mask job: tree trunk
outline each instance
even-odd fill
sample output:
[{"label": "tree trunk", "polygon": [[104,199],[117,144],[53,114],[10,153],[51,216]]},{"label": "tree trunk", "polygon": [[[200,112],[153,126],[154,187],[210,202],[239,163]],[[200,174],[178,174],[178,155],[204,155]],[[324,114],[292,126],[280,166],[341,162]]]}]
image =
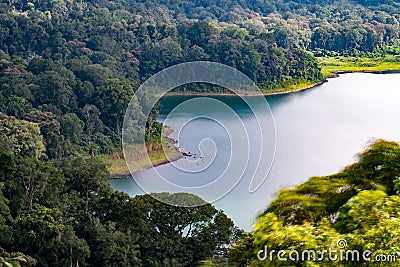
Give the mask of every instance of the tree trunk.
[{"label": "tree trunk", "polygon": [[88,186],[86,186],[86,201],[85,208],[85,212],[88,213],[88,209],[89,197],[88,190]]},{"label": "tree trunk", "polygon": [[72,256],[72,247],[70,247],[70,267],[73,267]]}]

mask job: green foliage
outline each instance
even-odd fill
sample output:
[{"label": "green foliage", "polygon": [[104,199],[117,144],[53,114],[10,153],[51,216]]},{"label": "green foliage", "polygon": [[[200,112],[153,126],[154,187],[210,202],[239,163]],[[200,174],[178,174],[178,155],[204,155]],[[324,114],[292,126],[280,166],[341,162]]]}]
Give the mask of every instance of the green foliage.
[{"label": "green foliage", "polygon": [[398,178],[397,178],[393,181],[394,183],[394,189],[396,193],[396,194],[400,194],[400,177]]},{"label": "green foliage", "polygon": [[47,204],[53,206],[58,202],[57,198],[63,187],[65,180],[60,171],[54,168],[50,163],[28,158],[21,158],[16,161],[15,171],[9,179],[13,184],[12,192],[16,194],[11,193],[10,197],[14,197],[22,191],[24,192],[24,196],[19,198],[16,202],[13,198],[14,203],[21,202],[22,207],[27,207],[31,209],[34,203]]},{"label": "green foliage", "polygon": [[231,266],[235,266],[242,267],[248,266],[251,261],[254,260],[254,238],[252,234],[247,232],[243,232],[239,240],[229,249],[228,254],[229,258],[229,263]]},{"label": "green foliage", "polygon": [[[192,266],[226,261],[226,250],[237,238],[239,232],[225,214],[208,204],[192,208],[179,208],[162,203],[147,195],[132,199],[121,193],[113,192],[107,182],[109,176],[104,165],[97,157],[86,158],[119,149],[122,118],[129,100],[141,82],[158,71],[173,64],[196,60],[209,60],[227,64],[244,72],[267,92],[298,84],[309,84],[321,81],[322,76],[316,60],[309,50],[321,55],[391,55],[392,62],[397,62],[399,39],[399,6],[393,1],[358,1],[342,4],[335,1],[304,0],[298,1],[217,1],[213,0],[173,1],[61,1],[9,1],[1,6],[0,29],[0,246],[9,251],[22,251],[1,256],[0,265],[20,265],[60,266]],[[359,157],[359,162],[330,177],[315,177],[297,188],[283,190],[260,217],[254,232],[245,234],[229,252],[232,265],[244,266],[254,264],[255,253],[266,244],[283,249],[327,248],[340,237],[346,237],[351,248],[390,252],[390,248],[397,248],[398,224],[398,198],[392,195],[399,192],[399,146],[395,143],[379,141]],[[162,125],[157,122],[157,106],[148,119],[146,140],[147,144],[160,142]],[[167,202],[196,203],[202,200],[186,194],[161,194],[157,196]],[[143,123],[146,100],[135,101],[134,117]],[[193,86],[188,90],[209,90],[214,88]],[[145,130],[131,125],[137,135]],[[44,151],[46,159],[58,159],[53,162],[41,161]],[[369,67],[376,63],[369,61],[358,64]],[[69,157],[79,153],[87,156]]]},{"label": "green foliage", "polygon": [[[177,207],[160,202],[149,195],[138,196],[134,199],[123,193],[113,191],[108,183],[109,175],[103,162],[97,157],[70,157],[47,162],[37,159],[13,154],[4,143],[0,148],[0,250],[1,264],[7,264],[23,257],[27,262],[20,261],[21,266],[98,266],[193,266],[204,260],[212,258],[214,262],[227,262],[227,248],[236,240],[240,232],[226,215],[198,197],[188,194],[160,194],[156,196],[168,202],[174,201],[183,205],[204,204],[200,206],[189,208]],[[13,253],[2,253],[2,248]]]},{"label": "green foliage", "polygon": [[83,134],[84,124],[84,122],[74,113],[68,113],[58,117],[57,119],[60,124],[60,133],[68,140],[73,144],[77,145],[79,144]]},{"label": "green foliage", "polygon": [[[148,195],[136,197],[127,203],[122,211],[124,227],[133,227],[133,231],[142,233],[139,239],[141,255],[144,261],[144,266],[157,266],[165,261],[174,262],[173,266],[194,266],[202,260],[212,257],[216,252],[222,252],[225,245],[229,244],[234,233],[233,222],[221,211],[219,211],[209,204],[187,208],[169,205],[159,201]],[[188,194],[171,194],[164,193],[157,197],[165,200],[169,202],[176,201],[175,203],[204,203],[204,201],[195,196]]]},{"label": "green foliage", "polygon": [[0,112],[0,137],[8,142],[11,146],[12,151],[17,155],[28,156],[38,158],[41,156],[45,149],[42,141],[42,137],[38,125],[35,123],[28,122],[23,120],[19,120],[14,117],[8,116]]},{"label": "green foliage", "polygon": [[75,227],[78,234],[86,240],[91,252],[88,260],[92,266],[110,266],[114,265],[119,266],[141,266],[141,262],[138,257],[139,255],[137,239],[130,231],[122,232],[116,229],[116,222],[110,222],[103,224],[96,218],[92,216],[86,216],[80,220],[80,224]]},{"label": "green foliage", "polygon": [[[399,221],[400,215],[400,198],[396,195],[390,195],[396,193],[398,181],[397,174],[398,156],[400,147],[398,143],[381,140],[376,140],[370,147],[359,155],[359,162],[353,164],[337,174],[325,177],[314,177],[305,183],[294,188],[281,190],[278,196],[260,216],[253,231],[245,234],[229,251],[229,262],[234,266],[312,266],[316,263],[310,258],[298,261],[279,261],[275,253],[273,261],[267,253],[267,261],[259,261],[256,254],[268,247],[269,252],[284,250],[287,259],[293,249],[301,253],[308,250],[321,251],[338,250],[338,241],[344,239],[347,243],[345,250],[356,251],[360,255],[367,250],[372,251],[371,262],[365,262],[362,258],[360,262],[348,261],[340,261],[341,266],[353,266],[357,263],[367,265],[373,263],[380,264],[375,257],[380,254],[389,255],[395,255],[399,250],[398,239],[400,235]],[[331,266],[339,264],[325,256],[324,261],[319,261],[318,265]]]},{"label": "green foliage", "polygon": [[356,194],[356,192],[350,183],[339,175],[332,175],[334,176],[322,177],[313,177],[307,182],[292,189],[285,189],[280,191],[277,198],[273,200],[269,207],[266,209],[265,213],[273,212],[274,213],[287,224],[302,224],[304,221],[317,222],[323,218],[338,211],[339,207],[345,203],[349,199]]},{"label": "green foliage", "polygon": [[21,262],[26,262],[26,260],[22,257],[6,258],[0,257],[0,267],[21,267],[20,261]]},{"label": "green foliage", "polygon": [[8,205],[8,200],[4,197],[3,192],[4,183],[0,183],[0,234],[1,232],[0,240],[0,244],[5,244],[10,245],[12,242],[12,229],[10,225],[9,225],[12,220],[12,219]]},{"label": "green foliage", "polygon": [[359,184],[363,183],[367,184],[366,186],[376,187],[376,185],[383,186],[388,193],[391,194],[395,193],[394,179],[396,180],[400,171],[400,145],[395,142],[391,142],[383,140],[377,140],[371,147],[360,155],[359,163],[354,165],[353,166],[350,172],[354,169],[359,170],[357,175],[352,176],[353,180],[359,181]]},{"label": "green foliage", "polygon": [[[46,124],[56,121],[63,125],[54,128],[54,132],[46,134],[43,120],[39,121],[46,147],[46,153],[49,158],[58,158],[83,153],[94,155],[113,152],[120,147],[120,135],[122,118],[128,102],[139,84],[158,71],[177,63],[198,60],[209,60],[227,64],[240,70],[251,78],[267,92],[275,92],[296,88],[301,85],[307,86],[322,80],[321,71],[311,51],[319,55],[398,54],[399,38],[399,6],[389,1],[359,1],[348,3],[340,3],[333,1],[274,1],[186,1],[128,1],[118,0],[111,3],[107,1],[32,1],[12,1],[1,6],[0,32],[0,112],[21,119],[31,112],[50,112],[54,115]],[[145,136],[148,143],[160,143],[159,126],[150,119],[147,129],[149,136]],[[191,86],[185,90],[219,90],[214,88]],[[93,116],[90,120],[85,114],[89,106]],[[146,107],[140,107],[137,111],[139,117]],[[85,126],[82,134],[82,120]]]},{"label": "green foliage", "polygon": [[50,112],[39,111],[34,109],[24,115],[24,119],[28,121],[36,123],[39,125],[41,134],[43,135],[44,142],[46,146],[46,155],[52,158],[59,158],[71,154],[70,147],[64,142],[64,136],[61,135],[60,130],[61,127],[59,122],[58,122],[54,113]]},{"label": "green foliage", "polygon": [[77,237],[72,227],[65,224],[60,210],[43,207],[35,204],[34,208],[24,215],[16,218],[16,231],[18,231],[16,237],[16,247],[22,251],[27,252],[37,260],[40,266],[46,266],[50,261],[53,266],[61,266],[78,264],[79,262],[84,264],[86,259],[89,255],[89,250],[86,241]]},{"label": "green foliage", "polygon": [[7,150],[7,145],[0,150],[0,183],[4,182],[4,188],[3,192],[5,197],[10,201],[9,205],[12,216],[18,215],[25,210],[31,209],[34,203],[45,205],[55,206],[58,202],[59,194],[63,188],[65,180],[60,171],[54,168],[51,163],[41,161],[37,159],[15,156]]},{"label": "green foliage", "polygon": [[[35,259],[28,255],[24,254],[21,252],[12,252],[10,253],[6,251],[1,247],[0,248],[0,265],[1,267],[26,266],[34,266],[38,263]],[[14,264],[15,265],[10,265],[10,264]]]},{"label": "green foliage", "polygon": [[79,192],[80,196],[85,199],[84,207],[80,207],[86,212],[89,212],[90,202],[97,198],[101,198],[101,194],[106,191],[110,190],[107,180],[109,179],[109,174],[104,163],[99,158],[93,157],[76,157],[72,158],[70,157],[58,162],[57,165],[62,171],[68,182],[65,191],[68,192],[74,191]]},{"label": "green foliage", "polygon": [[344,233],[346,238],[349,242],[351,248],[360,250],[369,250],[373,252],[372,258],[379,253],[387,255],[394,254],[400,249],[399,242],[399,236],[400,230],[399,226],[400,208],[400,198],[397,196],[389,196],[383,192],[378,190],[370,191],[366,190],[361,192],[356,196],[351,199],[341,208],[339,216],[334,228],[341,233]]},{"label": "green foliage", "polygon": [[54,265],[65,266],[69,265],[70,266],[79,265],[77,264],[85,265],[86,261],[90,254],[90,249],[88,245],[86,240],[77,236],[74,228],[70,225],[65,225],[60,239],[54,245],[54,254],[57,258],[53,262]]},{"label": "green foliage", "polygon": [[[11,2],[7,5],[2,5],[1,29],[0,96],[0,112],[39,123],[44,138],[47,157],[58,158],[83,153],[94,155],[113,152],[120,147],[120,132],[127,105],[139,84],[158,71],[175,64],[195,60],[212,60],[238,68],[267,90],[273,90],[305,80],[310,83],[320,81],[322,77],[312,55],[304,52],[305,45],[283,46],[287,43],[292,44],[295,39],[291,33],[297,33],[289,25],[276,27],[276,38],[267,24],[252,28],[247,25],[228,19],[229,9],[217,2],[211,0],[208,4],[200,2],[194,6],[186,1],[181,2],[174,1],[168,4],[149,1],[132,2],[119,0],[110,5],[109,1],[63,2],[34,1],[30,2]],[[146,143],[160,143],[160,126],[155,122],[156,116],[152,116],[147,126]],[[205,6],[203,18],[218,16],[212,13],[215,5],[220,12],[216,23],[201,19],[197,21],[198,7]],[[255,2],[252,8],[264,11],[269,10]],[[137,111],[139,117],[146,108],[140,103]],[[249,3],[238,3],[250,8]],[[241,10],[234,10],[237,16]],[[85,126],[82,134],[82,120]]]},{"label": "green foliage", "polygon": [[336,75],[336,72],[342,71],[345,72],[385,72],[396,71],[400,69],[399,65],[400,59],[398,56],[391,54],[390,50],[385,50],[381,52],[377,52],[365,55],[352,57],[353,56],[334,56],[330,55],[326,57],[317,57],[318,61],[321,67],[321,71],[325,77],[331,77]]},{"label": "green foliage", "polygon": [[122,122],[125,112],[126,107],[128,106],[129,102],[134,94],[135,89],[137,85],[127,80],[111,79],[102,83],[102,85],[98,87],[95,102],[97,107],[102,111],[100,117],[104,123],[106,125],[112,129],[117,129],[120,133],[122,126]]},{"label": "green foliage", "polygon": [[33,209],[23,216],[18,217],[16,220],[16,228],[19,233],[17,243],[21,244],[21,248],[23,248],[25,244],[25,249],[30,249],[37,248],[35,249],[47,248],[51,242],[51,240],[55,240],[60,238],[64,227],[60,211],[56,209],[50,209],[39,205],[35,205]]}]

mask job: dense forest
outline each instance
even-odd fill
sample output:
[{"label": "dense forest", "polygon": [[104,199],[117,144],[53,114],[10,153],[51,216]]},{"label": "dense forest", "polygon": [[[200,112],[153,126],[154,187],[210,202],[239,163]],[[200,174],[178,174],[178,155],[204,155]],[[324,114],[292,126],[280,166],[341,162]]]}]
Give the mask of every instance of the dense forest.
[{"label": "dense forest", "polygon": [[[47,158],[57,158],[84,153],[93,155],[110,153],[120,148],[120,133],[126,106],[140,83],[160,70],[178,63],[197,60],[211,60],[229,65],[242,71],[266,90],[301,82],[317,82],[322,80],[322,74],[315,58],[310,51],[320,55],[333,53],[348,54],[395,52],[399,41],[400,4],[389,1],[360,1],[353,3],[330,1],[178,1],[58,1],[44,0],[40,1],[3,1],[0,6],[0,110],[11,122],[2,122],[10,126],[14,118],[38,124],[44,139]],[[159,141],[159,124],[153,119],[148,126],[157,135],[152,141]],[[158,116],[154,110],[153,118]]]},{"label": "dense forest", "polygon": [[2,141],[0,148],[0,266],[12,266],[5,263],[20,262],[25,266],[193,266],[208,258],[224,263],[227,259],[227,248],[237,240],[240,232],[223,212],[204,202],[198,197],[184,193],[171,195],[166,193],[159,196],[165,199],[173,198],[176,203],[194,203],[205,204],[196,207],[188,208],[173,206],[160,202],[148,194],[131,198],[125,194],[112,190],[108,182],[109,174],[103,162],[95,157],[71,157],[51,162],[42,161],[33,155],[41,148],[26,144],[30,149],[28,154],[14,155],[8,144]]},{"label": "dense forest", "polygon": [[[315,56],[334,55],[362,55],[399,54],[400,2],[384,0],[326,1],[319,0],[277,1],[257,0],[167,0],[160,1],[52,0],[2,0],[0,6],[0,266],[18,266],[18,261],[24,266],[195,266],[211,261],[226,267],[229,247],[238,240],[241,233],[226,215],[209,204],[188,209],[169,206],[158,202],[148,195],[133,198],[112,190],[107,181],[109,174],[99,155],[112,153],[121,149],[121,127],[127,104],[140,84],[158,71],[178,63],[199,60],[217,61],[239,69],[252,79],[267,93],[295,83],[319,83],[323,78]],[[355,244],[367,247],[369,238],[398,234],[393,227],[396,219],[389,214],[396,211],[398,185],[392,179],[396,176],[399,151],[396,144],[382,142],[375,145],[361,157],[360,162],[332,177],[313,178],[303,186],[282,192],[261,217],[254,233],[243,233],[242,238],[229,252],[231,265],[245,266],[254,259],[254,253],[265,243],[287,247],[285,242],[295,242],[302,231],[323,231],[336,237],[343,235]],[[364,214],[362,231],[356,232],[357,222],[349,215],[371,204],[373,198],[374,209],[385,214],[387,222],[374,233],[368,231],[368,225],[378,224],[377,213]],[[158,110],[153,110],[147,126],[152,135],[145,141],[160,142],[161,126],[156,120]],[[316,245],[326,246],[329,241],[310,236],[304,247]],[[272,231],[290,231],[287,241],[267,235]],[[164,196],[190,201],[202,201],[195,196],[180,194]],[[382,240],[387,247],[373,247],[387,251],[396,244]]]}]

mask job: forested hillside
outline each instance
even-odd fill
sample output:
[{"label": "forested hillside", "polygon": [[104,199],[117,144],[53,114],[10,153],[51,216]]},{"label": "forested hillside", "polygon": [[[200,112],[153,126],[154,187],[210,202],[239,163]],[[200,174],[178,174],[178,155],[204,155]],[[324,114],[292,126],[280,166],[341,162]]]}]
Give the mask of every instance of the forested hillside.
[{"label": "forested hillside", "polygon": [[[165,204],[148,195],[131,198],[126,194],[112,190],[108,181],[109,175],[103,162],[96,157],[82,157],[68,158],[51,162],[40,161],[34,154],[14,155],[6,142],[0,141],[0,266],[12,266],[5,264],[17,260],[25,266],[184,266],[194,266],[204,260],[214,258],[219,261],[226,262],[227,246],[236,241],[240,232],[226,215],[209,204],[191,208],[177,207]],[[181,203],[204,203],[200,198],[185,193],[172,195],[165,193],[162,198],[170,198]],[[36,147],[30,147],[30,152],[36,151]]]},{"label": "forested hillside", "polygon": [[[364,1],[345,3],[334,1],[194,1],[45,1],[4,1],[0,6],[0,112],[27,121],[38,123],[45,141],[47,158],[57,158],[82,153],[98,154],[109,153],[119,149],[122,120],[125,109],[136,88],[147,78],[166,67],[183,62],[198,60],[209,60],[227,64],[241,70],[267,91],[295,84],[310,84],[323,80],[316,60],[310,51],[314,51],[320,55],[335,52],[346,54],[355,54],[380,51],[395,52],[399,39],[399,4],[391,1],[372,2]],[[154,119],[148,127],[160,129]]]},{"label": "forested hillside", "polygon": [[[126,107],[135,91],[143,81],[164,68],[187,61],[208,60],[227,64],[244,72],[266,92],[274,92],[292,86],[321,82],[323,77],[315,55],[369,55],[391,54],[398,61],[400,1],[378,0],[334,1],[312,0],[287,1],[249,0],[165,0],[161,1],[105,0],[2,0],[0,6],[0,266],[18,266],[17,262],[27,266],[197,266],[213,259],[215,264],[227,265],[227,249],[237,241],[240,232],[226,215],[209,204],[188,209],[165,205],[146,195],[133,198],[112,190],[107,181],[109,174],[103,161],[97,156],[120,151],[122,122]],[[398,172],[398,148],[396,144],[382,142],[367,151],[359,163],[332,177],[315,178],[301,187],[282,192],[260,219],[255,232],[248,234],[230,250],[231,264],[244,265],[254,260],[254,253],[264,244],[285,244],[286,240],[275,239],[269,235],[270,231],[292,230],[291,240],[296,240],[298,231],[325,231],[336,236],[344,235],[356,244],[370,244],[360,236],[366,232],[372,239],[387,232],[397,234],[396,221],[390,214],[397,213],[398,180],[393,180]],[[366,197],[374,199],[377,210],[382,209],[388,226],[381,231],[369,232],[368,220],[378,220],[378,213],[363,214],[362,233],[354,232],[358,222],[354,218],[345,216],[371,206]],[[156,120],[158,110],[153,110],[147,126],[152,135],[145,140],[152,143],[160,142],[161,126]],[[203,201],[193,195],[179,194],[165,197],[178,198],[184,202]],[[311,236],[305,247],[325,243]],[[381,150],[387,161],[382,163],[372,156]],[[393,244],[382,238],[384,246],[375,248],[387,251]],[[324,185],[315,194],[315,181]],[[332,227],[327,220],[331,214],[336,221]],[[292,201],[302,201],[303,206],[291,206]],[[338,203],[326,201],[332,195]],[[140,105],[136,112],[143,117]],[[275,224],[263,224],[269,219]]]}]

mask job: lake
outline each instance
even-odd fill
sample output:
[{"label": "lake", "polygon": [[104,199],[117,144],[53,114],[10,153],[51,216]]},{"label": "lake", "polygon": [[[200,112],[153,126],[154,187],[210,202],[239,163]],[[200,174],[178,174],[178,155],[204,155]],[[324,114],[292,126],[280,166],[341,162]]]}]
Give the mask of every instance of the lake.
[{"label": "lake", "polygon": [[[266,180],[255,192],[249,193],[249,184],[252,178],[252,170],[258,164],[254,160],[259,154],[250,154],[249,169],[230,192],[213,203],[218,209],[222,209],[238,226],[249,231],[256,219],[256,215],[265,208],[281,188],[290,187],[300,184],[312,176],[328,175],[338,172],[347,165],[357,160],[357,154],[366,148],[371,141],[381,138],[396,141],[400,141],[400,74],[351,73],[342,75],[310,90],[283,95],[268,96],[267,99],[273,114],[276,129],[276,147],[274,160]],[[231,156],[230,133],[226,131],[227,126],[236,129],[238,121],[234,119],[227,119],[222,126],[206,116],[200,116],[199,109],[185,109],[168,116],[169,112],[177,105],[193,98],[189,97],[172,96],[164,98],[159,120],[164,121],[176,131],[170,137],[177,139],[182,150],[194,154],[190,159],[182,159],[173,164],[168,164],[157,167],[156,170],[164,175],[166,179],[183,187],[196,187],[212,182],[213,177],[222,173],[229,163],[240,165],[242,160]],[[250,147],[257,147],[262,137],[255,131],[253,111],[262,115],[266,108],[262,104],[262,96],[247,96],[248,100],[255,107],[252,112],[245,103],[238,98],[226,96],[215,97],[215,99],[224,103],[235,111],[246,128]],[[144,193],[132,178],[130,179],[109,180],[113,188],[133,196]],[[204,164],[204,170],[200,172],[181,171],[178,166],[186,164],[196,165],[199,169]],[[202,106],[208,113],[224,117],[223,110],[210,106]],[[151,181],[152,172],[147,170],[137,174],[135,178]],[[202,140],[213,140],[199,146]],[[237,162],[228,162],[233,158]],[[181,125],[185,126],[179,131]]]}]

